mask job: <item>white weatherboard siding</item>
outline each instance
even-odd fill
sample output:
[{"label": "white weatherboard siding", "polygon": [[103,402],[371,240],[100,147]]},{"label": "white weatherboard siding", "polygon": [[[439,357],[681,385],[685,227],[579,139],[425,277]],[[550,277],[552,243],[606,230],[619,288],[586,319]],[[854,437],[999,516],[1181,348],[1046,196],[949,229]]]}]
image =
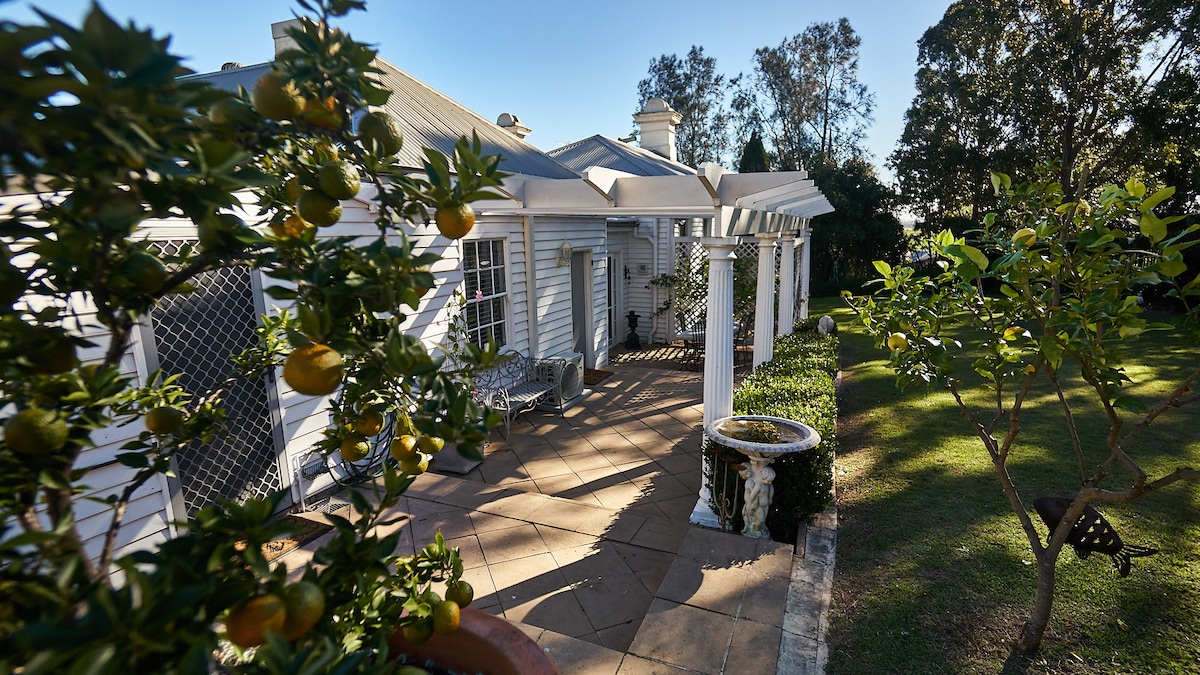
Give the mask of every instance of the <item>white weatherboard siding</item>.
[{"label": "white weatherboard siding", "polygon": [[[650,283],[655,276],[673,273],[673,259],[666,253],[672,249],[670,232],[671,220],[667,218],[641,218],[635,226],[622,225],[609,227],[609,249],[623,251],[625,270],[617,270],[617,277],[624,286],[624,300],[623,315],[633,310],[639,317],[638,332],[643,345],[665,342],[669,337],[664,318],[666,314],[656,316],[657,309],[667,297],[666,290]],[[619,317],[617,334],[611,337],[614,342],[623,340],[628,331],[627,317]]]},{"label": "white weatherboard siding", "polygon": [[533,218],[535,282],[536,286],[534,314],[538,336],[536,357],[551,357],[574,352],[571,269],[570,265],[558,266],[557,261],[563,242],[569,243],[574,253],[592,250],[592,261],[590,273],[592,288],[590,313],[594,329],[588,338],[592,341],[596,365],[606,365],[608,356],[607,315],[607,272],[606,261],[607,249],[605,220],[598,218],[582,218],[541,216]]},{"label": "white weatherboard siding", "polygon": [[[134,475],[134,470],[117,463],[115,457],[124,451],[121,446],[140,435],[145,426],[140,421],[124,426],[115,426],[94,430],[91,434],[92,445],[81,450],[76,466],[89,471],[81,482],[86,495],[100,499],[121,493]],[[156,476],[144,484],[133,494],[116,541],[118,554],[151,548],[166,540],[173,531],[170,524],[175,515],[171,507],[168,488],[164,477]],[[68,329],[94,344],[76,349],[82,365],[101,363],[107,349],[109,333],[96,318],[96,309],[89,296],[78,294],[70,298]],[[112,515],[112,510],[97,501],[78,500],[75,515],[87,554],[94,560],[99,558]],[[138,325],[118,366],[122,375],[135,378],[138,384],[145,383],[148,371],[142,348],[142,330]],[[7,214],[19,207],[29,210],[37,207],[37,197],[28,194],[0,195],[0,214]],[[35,310],[45,305],[45,299],[29,298],[26,305]],[[23,263],[18,254],[12,261],[19,266]]]}]

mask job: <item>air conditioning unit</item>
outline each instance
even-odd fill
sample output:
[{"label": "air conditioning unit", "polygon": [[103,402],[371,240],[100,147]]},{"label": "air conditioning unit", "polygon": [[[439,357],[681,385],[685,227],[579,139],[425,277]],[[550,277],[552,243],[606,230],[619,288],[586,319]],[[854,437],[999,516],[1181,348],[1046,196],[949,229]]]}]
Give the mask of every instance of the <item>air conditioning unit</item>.
[{"label": "air conditioning unit", "polygon": [[537,361],[536,374],[538,380],[551,383],[555,385],[544,407],[556,410],[562,410],[584,393],[584,366],[582,354],[567,352],[548,359]]}]

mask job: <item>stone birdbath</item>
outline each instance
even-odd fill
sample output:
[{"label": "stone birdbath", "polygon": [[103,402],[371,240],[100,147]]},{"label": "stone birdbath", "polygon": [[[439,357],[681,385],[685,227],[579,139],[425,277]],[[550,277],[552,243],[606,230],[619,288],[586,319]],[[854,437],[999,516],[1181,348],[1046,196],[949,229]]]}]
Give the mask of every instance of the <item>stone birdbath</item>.
[{"label": "stone birdbath", "polygon": [[770,466],[774,459],[783,455],[808,450],[818,445],[822,439],[815,429],[802,423],[777,417],[757,415],[741,415],[716,419],[705,430],[714,442],[732,448],[745,455],[749,461],[739,473],[745,481],[743,513],[744,525],[742,533],[745,537],[770,538],[765,522],[773,496],[775,472]]}]

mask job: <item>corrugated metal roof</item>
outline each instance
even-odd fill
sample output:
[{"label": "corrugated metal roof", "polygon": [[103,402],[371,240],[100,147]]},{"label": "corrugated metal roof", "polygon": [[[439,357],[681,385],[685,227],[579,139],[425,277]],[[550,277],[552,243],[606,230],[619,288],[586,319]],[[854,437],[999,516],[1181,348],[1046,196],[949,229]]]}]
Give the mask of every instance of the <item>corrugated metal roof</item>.
[{"label": "corrugated metal roof", "polygon": [[[470,137],[473,129],[477,132],[482,142],[484,154],[500,154],[503,158],[500,168],[507,172],[556,179],[578,178],[578,174],[562,165],[535,147],[383,60],[378,58],[381,85],[393,93],[385,107],[396,119],[404,136],[404,145],[398,156],[402,165],[417,170],[422,168],[421,148],[430,147],[451,156],[456,140],[462,136]],[[270,62],[188,77],[204,80],[217,87],[235,92],[239,85],[250,91],[255,80],[271,67]]]},{"label": "corrugated metal roof", "polygon": [[696,175],[696,170],[681,163],[670,160],[651,151],[600,135],[596,135],[568,145],[549,151],[548,154],[563,165],[579,173],[592,166],[598,166],[642,176]]}]

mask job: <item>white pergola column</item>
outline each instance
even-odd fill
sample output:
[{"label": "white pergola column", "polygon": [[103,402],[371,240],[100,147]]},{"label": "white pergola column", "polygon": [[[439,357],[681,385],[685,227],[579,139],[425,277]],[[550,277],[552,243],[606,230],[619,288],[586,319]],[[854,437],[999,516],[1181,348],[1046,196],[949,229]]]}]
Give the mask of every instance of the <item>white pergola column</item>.
[{"label": "white pergola column", "polygon": [[755,367],[772,359],[775,328],[774,258],[774,246],[778,235],[774,233],[755,234],[758,241],[758,275],[757,282],[753,356],[753,366]]},{"label": "white pergola column", "polygon": [[809,296],[811,261],[811,233],[807,228],[807,218],[806,220],[806,229],[801,232],[799,238],[800,245],[802,248],[800,272],[800,296],[801,302],[800,315],[799,319],[807,319],[809,315]]},{"label": "white pergola column", "polygon": [[[703,393],[703,419],[705,430],[715,420],[732,415],[733,385],[733,270],[735,238],[705,238],[702,242],[708,253],[709,267]],[[719,520],[710,507],[711,493],[707,481],[702,481],[698,499],[690,519],[692,523],[715,528],[720,526]],[[709,473],[709,467],[705,466],[704,473]]]},{"label": "white pergola column", "polygon": [[779,279],[778,316],[778,332],[782,335],[792,334],[793,330],[795,310],[795,237],[793,232],[782,232],[778,243],[781,248]]}]

